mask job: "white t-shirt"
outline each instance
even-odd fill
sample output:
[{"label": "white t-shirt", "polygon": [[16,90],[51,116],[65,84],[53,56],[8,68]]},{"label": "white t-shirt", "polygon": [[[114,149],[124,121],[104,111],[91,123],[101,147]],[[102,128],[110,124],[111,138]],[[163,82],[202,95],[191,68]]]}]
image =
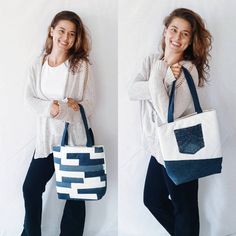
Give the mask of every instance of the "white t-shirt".
[{"label": "white t-shirt", "polygon": [[68,63],[67,61],[55,67],[51,67],[48,63],[48,59],[47,59],[44,64],[42,68],[41,77],[41,88],[43,93],[48,99],[63,100],[65,97],[65,90],[68,74]]}]

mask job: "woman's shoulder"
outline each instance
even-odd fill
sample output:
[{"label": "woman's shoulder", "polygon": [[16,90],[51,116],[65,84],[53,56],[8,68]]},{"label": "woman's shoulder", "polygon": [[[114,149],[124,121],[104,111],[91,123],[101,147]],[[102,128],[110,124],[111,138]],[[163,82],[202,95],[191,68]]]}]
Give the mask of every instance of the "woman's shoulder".
[{"label": "woman's shoulder", "polygon": [[188,60],[184,60],[179,63],[187,69],[191,67],[197,67],[191,62],[193,61]]},{"label": "woman's shoulder", "polygon": [[87,69],[89,66],[90,65],[88,61],[84,60],[82,60],[79,62],[79,66],[83,69]]},{"label": "woman's shoulder", "polygon": [[88,61],[84,60],[80,60],[77,65],[77,70],[76,68],[75,72],[72,72],[70,69],[70,73],[74,74],[75,76],[79,76],[84,73],[88,73],[90,67],[90,63]]},{"label": "woman's shoulder", "polygon": [[194,74],[197,73],[197,69],[195,64],[192,63],[192,61],[186,60],[185,60],[181,62],[181,65],[185,67],[191,74],[194,73]]},{"label": "woman's shoulder", "polygon": [[44,59],[44,56],[42,55],[38,55],[40,56],[37,56],[31,59],[29,67],[32,69],[37,69],[41,67],[43,63]]},{"label": "woman's shoulder", "polygon": [[75,69],[76,70],[72,70],[70,66],[70,62],[68,62],[69,73],[70,77],[76,79],[87,78],[91,71],[90,64],[91,63],[85,60],[80,60],[82,61],[79,61]]}]

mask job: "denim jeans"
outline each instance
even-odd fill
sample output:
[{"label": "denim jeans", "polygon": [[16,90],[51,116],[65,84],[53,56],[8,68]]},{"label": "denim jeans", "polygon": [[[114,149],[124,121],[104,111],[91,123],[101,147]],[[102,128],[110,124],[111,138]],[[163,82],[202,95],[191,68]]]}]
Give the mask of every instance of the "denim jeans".
[{"label": "denim jeans", "polygon": [[[25,206],[25,213],[24,228],[21,236],[41,236],[41,226],[42,204],[42,195],[45,190],[45,187],[47,183],[51,178],[54,172],[53,154],[50,154],[47,158],[33,159],[28,170],[23,186],[23,191]],[[61,222],[60,229],[61,229],[60,236],[82,236],[83,234],[85,218],[85,201],[74,201],[68,200],[66,202]]]},{"label": "denim jeans", "polygon": [[168,176],[166,172],[165,167],[158,163],[154,157],[151,157],[149,164],[147,173],[146,178],[144,190],[144,204],[150,211],[153,215],[168,232],[170,235],[177,236],[199,236],[199,222],[198,199],[198,179],[187,183],[181,184],[177,186],[173,182]]}]

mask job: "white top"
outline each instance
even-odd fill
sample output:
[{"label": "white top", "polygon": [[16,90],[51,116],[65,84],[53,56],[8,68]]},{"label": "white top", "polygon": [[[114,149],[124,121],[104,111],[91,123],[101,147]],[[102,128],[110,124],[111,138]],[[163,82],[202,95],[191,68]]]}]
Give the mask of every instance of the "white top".
[{"label": "white top", "polygon": [[63,100],[65,97],[65,90],[68,74],[68,70],[67,61],[55,67],[50,66],[47,59],[43,65],[41,75],[41,87],[42,91],[47,98],[57,100]]}]

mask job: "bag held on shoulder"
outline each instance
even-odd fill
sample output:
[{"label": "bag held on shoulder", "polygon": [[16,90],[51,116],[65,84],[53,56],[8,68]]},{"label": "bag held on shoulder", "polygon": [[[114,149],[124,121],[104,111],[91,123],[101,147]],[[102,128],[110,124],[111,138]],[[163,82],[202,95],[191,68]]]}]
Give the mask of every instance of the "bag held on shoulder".
[{"label": "bag held on shoulder", "polygon": [[59,199],[74,200],[97,200],[101,199],[104,195],[106,191],[107,181],[106,173],[105,156],[104,147],[101,145],[98,146],[94,145],[94,141],[92,129],[88,127],[88,123],[86,117],[84,109],[80,104],[80,109],[81,115],[86,132],[87,142],[86,146],[68,146],[68,128],[69,124],[66,121],[63,135],[60,146],[53,146],[54,163],[56,176],[56,187]]},{"label": "bag held on shoulder", "polygon": [[175,82],[174,80],[170,96],[168,112],[168,123],[158,127],[158,134],[161,148],[167,173],[174,183],[177,185],[207,176],[221,172],[222,159],[222,155],[220,139],[218,122],[215,110],[210,110],[202,111],[199,101],[195,85],[190,73],[186,68],[182,67],[187,83],[191,93],[196,113],[174,120],[174,108]]}]

